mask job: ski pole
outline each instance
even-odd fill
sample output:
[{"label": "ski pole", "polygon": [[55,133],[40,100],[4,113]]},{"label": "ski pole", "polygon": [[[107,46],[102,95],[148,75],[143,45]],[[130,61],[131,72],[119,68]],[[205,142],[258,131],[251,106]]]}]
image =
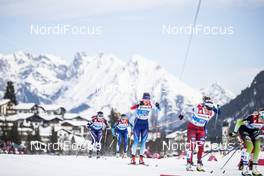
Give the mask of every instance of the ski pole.
[{"label": "ski pole", "polygon": [[[239,147],[236,147],[234,150],[234,152],[232,154],[224,164],[221,168],[221,171],[231,159],[238,150]],[[222,172],[225,173],[225,170]]]},{"label": "ski pole", "polygon": [[216,130],[216,126],[218,119],[219,114],[218,110],[219,112],[218,108],[217,111],[215,121],[214,127]]},{"label": "ski pole", "polygon": [[[228,152],[228,153],[221,158],[224,158],[229,155],[232,151],[234,151],[234,149],[229,151]],[[237,149],[241,147],[238,147],[236,148],[235,149],[239,150]]]},{"label": "ski pole", "polygon": [[110,144],[108,148],[109,150],[111,148],[113,144],[115,139],[113,139]]},{"label": "ski pole", "polygon": [[78,157],[80,153],[81,149],[82,150],[84,143],[85,145],[86,139],[84,139],[84,141],[81,146],[76,155],[76,157]]},{"label": "ski pole", "polygon": [[107,133],[108,129],[106,128],[104,141],[104,144],[106,144],[107,136],[108,131]]},{"label": "ski pole", "polygon": [[[81,149],[82,151],[83,146],[87,140],[88,139],[84,138],[84,141],[81,146],[76,155],[76,157],[78,157],[80,153]],[[88,130],[88,135],[92,136],[91,135],[91,132],[89,128]]]},{"label": "ski pole", "polygon": [[105,150],[108,148],[105,148],[107,139],[108,131],[107,127],[105,130],[104,142],[103,143],[102,154],[105,155],[105,151],[106,152]]},{"label": "ski pole", "polygon": [[[230,154],[233,150],[234,152],[232,154],[224,164],[221,168],[220,170],[222,170],[227,164],[231,159],[237,151],[239,148],[239,146],[235,148],[229,152]],[[210,173],[212,174],[214,171],[215,170],[211,170]],[[224,169],[222,173],[223,173],[224,175],[225,171]]]},{"label": "ski pole", "polygon": [[[212,149],[204,155],[201,157],[203,158],[207,156],[207,155],[212,153],[212,152],[218,148],[217,146],[216,148]],[[230,152],[231,152],[235,149],[231,150],[227,153],[226,157]]]}]

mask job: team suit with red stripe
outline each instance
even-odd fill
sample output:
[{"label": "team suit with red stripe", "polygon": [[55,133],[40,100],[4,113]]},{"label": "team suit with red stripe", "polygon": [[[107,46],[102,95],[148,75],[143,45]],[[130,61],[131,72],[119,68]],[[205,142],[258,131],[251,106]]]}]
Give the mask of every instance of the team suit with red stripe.
[{"label": "team suit with red stripe", "polygon": [[[187,136],[189,145],[187,147],[187,164],[192,165],[193,161],[193,152],[195,149],[197,143],[198,147],[197,160],[201,167],[201,171],[203,171],[202,166],[202,156],[204,151],[204,147],[206,132],[206,125],[208,122],[219,110],[212,103],[212,106],[209,110],[205,105],[205,103],[200,103],[192,109],[192,115],[186,120],[188,120],[187,129]],[[182,119],[184,115],[180,115],[180,119]],[[196,170],[200,171],[198,168]]]},{"label": "team suit with red stripe", "polygon": [[128,153],[127,152],[128,146],[129,132],[128,128],[132,128],[133,127],[131,123],[130,123],[128,118],[125,118],[121,116],[121,118],[117,120],[117,122],[113,125],[112,130],[112,135],[116,137],[117,138],[116,151],[118,157],[120,152],[120,147],[122,143],[122,137],[124,142],[123,148],[124,146],[124,154]]},{"label": "team suit with red stripe", "polygon": [[[88,121],[87,127],[91,130],[90,131],[92,142],[92,146],[96,149],[98,155],[101,149],[101,142],[103,134],[103,129],[108,126],[108,124],[105,118],[101,117],[103,116],[99,114],[99,116],[93,116],[91,121]],[[92,151],[93,150],[88,151],[91,153]]]}]

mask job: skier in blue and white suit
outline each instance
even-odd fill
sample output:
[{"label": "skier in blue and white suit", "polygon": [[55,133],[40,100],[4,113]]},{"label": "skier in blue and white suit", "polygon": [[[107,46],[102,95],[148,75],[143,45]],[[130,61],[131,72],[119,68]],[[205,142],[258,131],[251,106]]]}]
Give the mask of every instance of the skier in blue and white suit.
[{"label": "skier in blue and white suit", "polygon": [[133,126],[129,121],[128,116],[127,118],[126,114],[122,114],[121,116],[113,126],[112,129],[112,134],[115,139],[115,137],[117,138],[116,151],[116,157],[119,157],[120,155],[120,147],[122,143],[122,139],[123,137],[124,145],[123,143],[124,150],[123,157],[125,158],[127,157],[128,143],[129,138],[131,131],[131,130]]},{"label": "skier in blue and white suit", "polygon": [[136,110],[136,117],[135,119],[133,132],[134,142],[132,146],[132,153],[131,164],[136,164],[136,150],[140,139],[141,141],[139,164],[144,164],[143,157],[145,151],[145,147],[148,136],[149,125],[148,124],[148,119],[149,119],[151,115],[151,111],[155,108],[155,109],[160,110],[159,102],[158,104],[157,102],[153,108],[150,98],[150,94],[149,93],[145,93],[144,92],[143,97],[139,104],[137,104],[131,107],[131,110]]}]

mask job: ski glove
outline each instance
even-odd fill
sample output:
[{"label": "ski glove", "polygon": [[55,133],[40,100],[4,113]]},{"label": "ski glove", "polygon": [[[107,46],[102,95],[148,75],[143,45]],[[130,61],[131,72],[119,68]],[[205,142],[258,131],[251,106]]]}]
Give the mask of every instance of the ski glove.
[{"label": "ski glove", "polygon": [[220,105],[218,103],[217,105],[217,114],[220,115],[221,115]]},{"label": "ski glove", "polygon": [[233,132],[229,133],[230,138],[231,137],[233,137],[237,136],[237,132]]},{"label": "ski glove", "polygon": [[160,105],[157,101],[155,104],[155,105],[158,110],[160,110]]},{"label": "ski glove", "polygon": [[181,113],[178,117],[181,121],[184,117]]},{"label": "ski glove", "polygon": [[92,124],[92,121],[88,121],[87,126],[89,129]]}]

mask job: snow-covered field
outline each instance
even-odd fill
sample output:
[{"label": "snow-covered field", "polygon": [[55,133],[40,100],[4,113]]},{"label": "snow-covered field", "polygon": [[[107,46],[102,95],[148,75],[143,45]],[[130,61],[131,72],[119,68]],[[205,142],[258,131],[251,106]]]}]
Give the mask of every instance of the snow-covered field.
[{"label": "snow-covered field", "polygon": [[[222,172],[221,167],[228,157],[223,158],[217,157],[218,161],[207,161],[207,158],[204,159],[204,163],[206,171],[205,173],[199,173],[195,171],[191,172],[185,171],[185,160],[183,159],[170,158],[162,159],[146,159],[146,162],[151,166],[138,166],[128,165],[129,161],[129,158],[125,159],[110,157],[103,157],[99,159],[92,158],[92,160],[86,156],[81,156],[77,157],[73,156],[60,156],[38,155],[0,155],[0,175],[7,176],[51,176],[55,175],[70,176],[137,176],[158,176],[162,175],[193,176],[198,176],[215,175],[213,176],[225,175],[232,176],[241,175],[236,166],[240,157],[238,152],[227,165],[225,169],[226,171],[224,175]],[[260,167],[259,170],[264,174],[264,167]],[[210,173],[213,169],[214,173]]]}]

